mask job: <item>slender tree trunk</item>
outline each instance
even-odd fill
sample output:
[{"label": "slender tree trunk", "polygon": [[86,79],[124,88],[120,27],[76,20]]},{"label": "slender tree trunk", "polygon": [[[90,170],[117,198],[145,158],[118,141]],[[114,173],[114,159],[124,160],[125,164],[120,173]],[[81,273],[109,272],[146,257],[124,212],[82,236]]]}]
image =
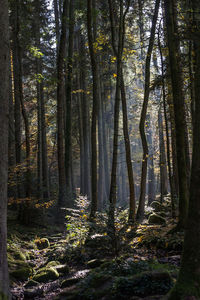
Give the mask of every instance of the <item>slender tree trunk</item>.
[{"label": "slender tree trunk", "polygon": [[9,58],[10,54],[9,47],[9,32],[8,9],[8,3],[6,0],[2,0],[0,7],[0,34],[1,38],[0,53],[0,113],[0,151],[1,155],[0,172],[0,234],[0,299],[5,300],[10,299],[9,286],[9,281],[7,259],[7,191],[8,169],[8,128],[9,96]]},{"label": "slender tree trunk", "polygon": [[73,193],[72,186],[72,171],[71,173],[72,167],[72,87],[73,65],[73,59],[74,37],[74,7],[73,0],[70,0],[69,7],[69,34],[68,55],[67,68],[66,89],[66,119],[65,140],[65,163],[67,186],[67,204],[69,207],[72,206]]},{"label": "slender tree trunk", "polygon": [[59,48],[57,63],[57,119],[57,148],[58,162],[59,184],[59,188],[58,207],[66,206],[66,180],[65,167],[64,144],[64,118],[63,114],[64,92],[64,64],[65,54],[66,42],[67,24],[67,20],[68,0],[64,0],[63,9],[61,34]]},{"label": "slender tree trunk", "polygon": [[91,171],[90,169],[91,165],[90,144],[90,120],[89,103],[89,99],[86,95],[86,71],[85,73],[86,65],[85,44],[85,40],[83,36],[79,33],[80,37],[79,38],[79,42],[80,50],[79,48],[81,58],[80,63],[80,87],[82,91],[81,96],[81,107],[83,123],[83,136],[84,158],[84,168],[83,188],[83,193],[85,196],[86,194],[89,199],[91,199]]},{"label": "slender tree trunk", "polygon": [[19,172],[21,161],[21,107],[20,102],[21,94],[20,96],[21,91],[20,84],[20,66],[19,61],[20,57],[19,42],[19,1],[17,0],[17,1],[14,8],[13,6],[13,60],[14,82],[14,107],[15,129],[15,153],[16,157],[17,175],[17,186],[18,196],[19,198],[23,196],[22,189],[22,187],[20,175],[20,170]]},{"label": "slender tree trunk", "polygon": [[[149,119],[148,124],[148,131],[147,140],[149,147],[149,152],[148,169],[148,205],[150,205],[155,199],[155,182],[154,165],[154,154],[152,138],[153,133],[152,132],[151,123]],[[151,117],[149,116],[146,118],[148,119]]]},{"label": "slender tree trunk", "polygon": [[59,46],[60,40],[60,22],[59,15],[58,4],[58,0],[53,0],[54,12],[55,25],[56,37],[56,49],[57,49],[56,53],[58,53]]},{"label": "slender tree trunk", "polygon": [[146,189],[147,167],[148,150],[148,146],[145,133],[145,123],[147,111],[149,96],[150,91],[149,87],[150,81],[150,68],[151,56],[153,48],[155,35],[156,26],[159,8],[160,4],[160,0],[156,0],[154,14],[152,21],[152,24],[150,37],[148,49],[146,58],[145,73],[145,81],[144,98],[139,127],[142,141],[143,152],[142,169],[141,177],[140,194],[139,203],[137,213],[137,219],[139,220],[143,219],[144,215],[145,203]]},{"label": "slender tree trunk", "polygon": [[122,101],[123,121],[123,125],[124,139],[126,155],[126,159],[128,175],[129,185],[129,221],[130,221],[134,222],[135,218],[135,213],[136,203],[135,196],[134,181],[132,164],[131,157],[131,152],[129,135],[128,130],[128,124],[127,109],[126,98],[124,82],[123,77],[123,72],[121,75],[121,97]]},{"label": "slender tree trunk", "polygon": [[163,128],[163,119],[162,117],[161,106],[158,112],[158,121],[159,135],[159,139],[160,157],[160,186],[161,193],[160,191],[161,196],[160,201],[163,202],[163,198],[168,192],[167,172],[166,158],[165,149],[164,139]]},{"label": "slender tree trunk", "polygon": [[172,216],[173,217],[175,217],[175,203],[176,197],[175,186],[174,181],[172,175],[172,170],[170,154],[170,147],[169,130],[167,114],[167,110],[166,95],[165,88],[164,69],[164,64],[161,46],[159,34],[158,36],[158,43],[161,61],[162,82],[162,86],[163,102],[164,112],[165,124],[166,136],[167,154],[168,171],[170,187],[171,197]]},{"label": "slender tree trunk", "polygon": [[116,201],[117,191],[117,170],[118,148],[119,122],[120,104],[121,78],[122,64],[123,42],[123,2],[124,1],[120,0],[120,15],[119,19],[118,40],[118,46],[116,46],[116,36],[114,20],[113,9],[113,5],[112,0],[109,0],[110,14],[111,27],[112,35],[112,44],[114,53],[117,58],[117,67],[116,90],[115,94],[114,117],[114,126],[113,149],[113,153],[111,173],[111,181],[110,188],[109,203],[110,201],[108,220],[108,228],[114,244],[114,247],[116,247],[115,236],[115,231],[114,218]]},{"label": "slender tree trunk", "polygon": [[172,3],[168,0],[164,0],[165,8],[165,14],[167,30],[167,34],[169,53],[169,58],[171,75],[173,96],[174,112],[175,116],[176,134],[176,140],[177,160],[178,168],[179,190],[179,226],[184,227],[186,222],[188,205],[188,186],[187,165],[185,147],[186,147],[185,142],[186,129],[185,126],[185,113],[184,109],[185,105],[184,100],[182,89],[182,79],[180,71],[181,71],[179,64],[180,61],[177,48],[177,45],[175,41],[173,17],[173,10]]},{"label": "slender tree trunk", "polygon": [[92,10],[93,6],[91,0],[87,0],[87,29],[88,35],[89,49],[91,62],[93,81],[93,106],[92,115],[91,138],[91,150],[92,154],[91,163],[91,187],[92,191],[91,208],[90,218],[92,219],[95,217],[97,209],[98,202],[97,191],[97,136],[96,138],[97,132],[97,120],[98,108],[99,98],[98,81],[97,62],[95,54],[93,45],[94,41],[94,39],[92,27],[93,20],[92,19]]}]

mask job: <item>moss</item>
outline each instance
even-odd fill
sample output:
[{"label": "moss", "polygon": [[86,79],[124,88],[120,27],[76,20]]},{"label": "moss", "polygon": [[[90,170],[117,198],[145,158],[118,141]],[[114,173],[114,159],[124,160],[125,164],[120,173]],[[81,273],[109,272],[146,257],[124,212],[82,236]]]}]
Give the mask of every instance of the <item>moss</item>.
[{"label": "moss", "polygon": [[45,249],[50,247],[50,244],[48,239],[47,238],[43,238],[41,239],[39,238],[35,240],[35,243],[38,249],[41,250]]},{"label": "moss", "polygon": [[167,296],[166,299],[171,300],[183,300],[187,299],[198,300],[200,299],[200,286],[196,283],[197,284],[189,279],[185,281],[182,283],[178,280],[174,287],[172,289]]},{"label": "moss", "polygon": [[44,282],[44,283],[49,281],[52,280],[56,280],[59,276],[59,272],[58,274],[57,270],[52,267],[48,268],[43,268],[38,271],[33,277],[32,279],[39,282]]},{"label": "moss", "polygon": [[33,287],[38,285],[39,283],[38,282],[31,279],[32,280],[30,280],[26,283],[24,287],[27,288]]},{"label": "moss", "polygon": [[154,211],[158,212],[163,210],[164,207],[163,206],[159,201],[153,201],[150,206],[154,209]]},{"label": "moss", "polygon": [[51,261],[47,263],[46,267],[54,267],[61,264],[60,263],[59,261]]},{"label": "moss", "polygon": [[78,283],[80,280],[80,278],[76,277],[72,277],[74,278],[69,278],[62,281],[61,286],[61,288],[63,288],[71,286]]},{"label": "moss", "polygon": [[16,279],[22,281],[28,280],[26,279],[32,274],[32,270],[29,266],[25,266],[20,268],[10,272],[10,275]]},{"label": "moss", "polygon": [[133,296],[137,296],[142,297],[154,295],[161,295],[165,294],[169,291],[173,284],[173,282],[168,272],[162,271],[153,271],[149,272],[149,271],[134,276],[124,277],[117,277],[115,280],[114,285],[113,294],[118,296],[122,298],[119,299],[127,299],[127,297]]},{"label": "moss", "polygon": [[154,213],[150,215],[148,221],[149,224],[152,224],[165,225],[166,223],[165,219],[161,216],[157,214]]},{"label": "moss", "polygon": [[14,253],[13,254],[14,258],[18,260],[26,261],[26,255],[22,252],[18,251]]}]

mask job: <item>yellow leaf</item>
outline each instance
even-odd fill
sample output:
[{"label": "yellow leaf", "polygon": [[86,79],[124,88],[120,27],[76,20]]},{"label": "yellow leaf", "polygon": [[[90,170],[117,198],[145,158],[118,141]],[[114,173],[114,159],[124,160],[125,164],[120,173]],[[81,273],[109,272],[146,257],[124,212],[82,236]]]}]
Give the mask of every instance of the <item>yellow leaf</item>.
[{"label": "yellow leaf", "polygon": [[113,77],[116,78],[117,76],[117,74],[115,73],[113,73]]}]

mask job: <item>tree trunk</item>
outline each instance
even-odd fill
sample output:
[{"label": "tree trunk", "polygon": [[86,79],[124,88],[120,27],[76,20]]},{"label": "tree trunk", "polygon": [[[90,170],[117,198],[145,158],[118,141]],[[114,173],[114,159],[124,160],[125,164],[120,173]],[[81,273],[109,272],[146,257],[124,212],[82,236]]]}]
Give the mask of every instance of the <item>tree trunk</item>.
[{"label": "tree trunk", "polygon": [[149,87],[150,83],[150,68],[151,56],[153,48],[155,35],[156,26],[159,8],[160,4],[160,0],[156,0],[154,14],[152,21],[151,33],[150,36],[148,49],[146,58],[145,73],[145,81],[144,98],[139,127],[142,143],[143,151],[142,170],[141,177],[140,194],[139,203],[137,211],[137,218],[138,220],[142,220],[144,216],[145,203],[146,189],[147,167],[148,151],[148,146],[146,138],[145,129],[145,123],[147,111],[149,96],[150,91]]},{"label": "tree trunk", "polygon": [[135,218],[135,213],[136,203],[135,196],[134,181],[132,164],[131,157],[131,152],[129,135],[128,130],[128,124],[127,109],[126,98],[124,82],[123,77],[123,72],[121,75],[121,97],[122,101],[123,121],[123,125],[124,139],[126,155],[126,161],[128,174],[129,188],[129,221],[134,222]]},{"label": "tree trunk", "polygon": [[72,87],[73,65],[73,59],[74,37],[74,7],[73,0],[70,0],[69,7],[69,32],[68,55],[67,67],[66,88],[66,117],[65,140],[65,168],[67,184],[67,205],[68,207],[72,207],[73,205],[72,201],[73,197],[72,182],[72,171],[71,173],[72,167]]},{"label": "tree trunk", "polygon": [[165,10],[165,14],[167,30],[167,34],[169,53],[170,70],[171,74],[172,85],[173,99],[175,119],[176,133],[176,140],[177,160],[178,168],[179,190],[179,226],[184,227],[186,222],[188,205],[188,184],[187,167],[185,145],[186,128],[185,127],[185,113],[184,109],[185,105],[184,100],[182,88],[182,81],[180,65],[179,51],[178,51],[174,33],[175,31],[174,27],[173,14],[173,8],[172,3],[168,0],[164,0]]},{"label": "tree trunk", "polygon": [[93,84],[93,106],[92,115],[91,138],[91,156],[92,154],[91,162],[91,187],[92,191],[91,208],[90,218],[92,219],[95,217],[97,209],[98,202],[97,191],[97,136],[96,138],[97,132],[97,121],[98,107],[99,99],[98,80],[97,63],[96,56],[94,51],[93,42],[94,44],[94,39],[92,27],[93,20],[92,19],[92,10],[93,6],[91,0],[87,0],[87,26],[88,38],[89,48],[91,63],[92,70]]},{"label": "tree trunk", "polygon": [[80,64],[80,87],[82,91],[81,95],[81,99],[83,126],[83,136],[84,158],[84,176],[83,189],[84,187],[83,193],[85,196],[86,194],[89,199],[91,199],[91,171],[90,169],[91,165],[90,144],[90,120],[89,103],[89,99],[86,95],[86,71],[85,73],[86,65],[85,43],[85,39],[81,33],[80,34],[80,39],[79,43],[80,47],[80,53],[81,57]]},{"label": "tree trunk", "polygon": [[167,172],[166,158],[165,149],[164,139],[163,128],[163,119],[162,117],[161,106],[158,112],[158,121],[159,135],[159,139],[160,157],[160,192],[161,196],[160,200],[162,204],[163,201],[163,198],[168,192]]},{"label": "tree trunk", "polygon": [[[147,141],[149,146],[149,152],[148,169],[148,205],[150,205],[155,199],[155,182],[154,165],[154,152],[152,139],[153,131],[152,133],[151,123],[149,119],[148,121],[148,125],[147,129],[148,129]],[[146,118],[148,119],[151,117],[149,116]]]},{"label": "tree trunk", "polygon": [[171,200],[172,217],[175,217],[175,203],[176,197],[175,186],[174,181],[172,175],[172,169],[170,153],[170,147],[169,130],[167,114],[167,110],[166,95],[165,87],[164,70],[164,64],[160,39],[159,34],[158,36],[158,43],[161,61],[162,82],[162,88],[163,100],[164,114],[165,122],[166,136],[167,154],[168,172],[170,186]]},{"label": "tree trunk", "polygon": [[0,7],[0,34],[1,38],[0,53],[0,113],[0,151],[1,155],[0,172],[0,234],[0,299],[5,300],[10,299],[9,286],[9,281],[7,259],[7,191],[8,169],[8,123],[9,101],[9,58],[10,54],[9,49],[9,32],[8,9],[8,3],[6,0],[2,0]]},{"label": "tree trunk", "polygon": [[178,279],[169,297],[170,300],[193,299],[200,299],[200,228],[200,218],[199,214],[200,210],[200,155],[199,157],[200,149],[200,117],[199,119],[200,111],[200,42],[198,37],[199,29],[199,17],[198,13],[199,9],[199,1],[195,0],[192,0],[193,18],[193,25],[190,35],[194,39],[195,69],[194,79],[195,91],[195,108],[193,136],[193,148],[192,163],[190,187],[190,198],[187,225],[185,235],[183,255]]},{"label": "tree trunk", "polygon": [[68,0],[65,0],[63,5],[62,24],[61,34],[59,48],[57,63],[57,105],[57,147],[58,162],[59,184],[59,188],[58,207],[66,206],[66,180],[65,167],[64,144],[64,118],[63,114],[64,92],[64,64],[65,54],[66,42],[67,24],[67,20]]},{"label": "tree trunk", "polygon": [[19,1],[17,0],[16,4],[13,7],[13,60],[14,82],[14,100],[15,98],[14,107],[15,129],[15,148],[17,177],[17,186],[18,196],[19,198],[23,197],[21,178],[19,168],[20,170],[21,158],[21,107],[20,103],[21,93],[20,81],[21,83],[20,74],[20,65],[19,58],[20,60],[19,37]]}]

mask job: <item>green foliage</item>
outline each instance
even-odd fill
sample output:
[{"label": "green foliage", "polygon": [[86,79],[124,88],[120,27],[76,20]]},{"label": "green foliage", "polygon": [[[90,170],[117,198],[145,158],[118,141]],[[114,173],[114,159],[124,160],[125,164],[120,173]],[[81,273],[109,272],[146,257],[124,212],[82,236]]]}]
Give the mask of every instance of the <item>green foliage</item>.
[{"label": "green foliage", "polygon": [[78,209],[68,209],[69,213],[70,212],[70,216],[69,214],[66,217],[67,222],[66,224],[67,234],[66,238],[67,240],[71,245],[73,247],[81,246],[82,247],[85,240],[87,236],[89,229],[89,213],[88,211],[89,203],[86,197],[82,196],[79,196],[76,200],[76,205]]},{"label": "green foliage", "polygon": [[40,49],[34,46],[30,46],[29,49],[30,53],[36,58],[40,58],[44,55],[40,50]]}]

